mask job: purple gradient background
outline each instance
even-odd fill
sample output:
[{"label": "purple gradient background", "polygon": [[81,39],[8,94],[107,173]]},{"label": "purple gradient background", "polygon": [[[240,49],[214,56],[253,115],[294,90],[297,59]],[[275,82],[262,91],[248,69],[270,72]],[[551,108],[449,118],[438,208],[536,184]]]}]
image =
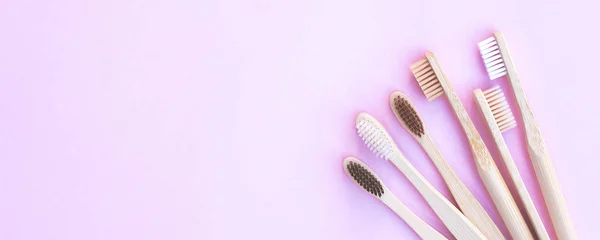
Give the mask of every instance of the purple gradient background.
[{"label": "purple gradient background", "polygon": [[[598,67],[598,4],[592,1],[432,1],[369,1],[313,0],[305,1],[157,0],[57,1],[1,0],[0,11],[0,240],[206,239],[418,239],[405,223],[388,209],[354,185],[344,174],[340,163],[345,156],[354,155],[373,168],[408,207],[445,234],[449,233],[406,179],[387,163],[372,156],[353,131],[354,115],[365,110],[381,120],[413,164],[448,197],[448,192],[429,159],[405,130],[401,128],[388,108],[388,94],[399,89],[408,95],[417,106],[443,154],[506,234],[505,230],[475,170],[468,146],[447,102],[442,98],[428,104],[407,68],[428,50],[434,51],[487,143],[493,143],[472,98],[472,90],[499,84],[506,87],[505,80],[488,81],[475,44],[497,29],[504,31],[533,108],[548,145],[576,228],[581,239],[594,239],[596,233],[598,166],[593,149],[598,149],[600,110],[597,105],[598,80],[594,72]],[[547,227],[551,225],[523,145],[521,127],[504,135]],[[498,149],[489,145],[496,158]]]}]

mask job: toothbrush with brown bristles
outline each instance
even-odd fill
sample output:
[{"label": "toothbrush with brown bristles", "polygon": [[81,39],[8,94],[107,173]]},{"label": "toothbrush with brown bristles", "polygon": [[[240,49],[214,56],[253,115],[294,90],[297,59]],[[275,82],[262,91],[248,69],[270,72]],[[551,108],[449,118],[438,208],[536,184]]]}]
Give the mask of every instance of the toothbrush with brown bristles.
[{"label": "toothbrush with brown bristles", "polygon": [[356,118],[356,129],[358,134],[362,139],[365,144],[374,154],[383,159],[391,162],[412,184],[416,188],[436,214],[456,239],[465,240],[483,240],[487,239],[475,225],[460,212],[453,204],[431,185],[407,159],[386,130],[377,119],[366,113],[359,113]]},{"label": "toothbrush with brown bristles", "polygon": [[459,208],[470,221],[489,239],[505,239],[501,232],[487,213],[468,188],[458,177],[446,161],[434,143],[426,128],[422,119],[414,106],[408,97],[400,92],[393,92],[390,97],[390,106],[396,117],[402,125],[419,143],[431,159],[440,173],[458,205]]},{"label": "toothbrush with brown bristles", "polygon": [[478,44],[486,69],[491,80],[507,75],[522,117],[529,154],[547,207],[558,238],[562,240],[573,240],[577,238],[573,224],[569,215],[566,203],[560,187],[558,181],[549,153],[529,105],[522,87],[502,33],[496,32],[493,36],[483,41]]},{"label": "toothbrush with brown bristles", "polygon": [[544,240],[551,240],[548,234],[524,183],[520,175],[517,167],[513,159],[506,143],[502,135],[502,133],[516,127],[517,125],[509,105],[500,87],[497,86],[485,91],[477,88],[474,92],[475,99],[497,146],[511,178],[516,188],[523,205],[537,236],[537,239]]},{"label": "toothbrush with brown bristles", "polygon": [[410,67],[415,77],[429,101],[441,96],[445,93],[466,135],[470,145],[478,172],[493,201],[510,233],[513,238],[521,240],[534,239],[512,196],[483,140],[478,132],[461,102],[446,77],[433,53],[428,52],[425,59],[420,60]]},{"label": "toothbrush with brown bristles", "polygon": [[346,157],[343,162],[344,169],[346,173],[356,184],[375,197],[387,206],[408,224],[422,239],[433,240],[446,240],[448,239],[420,218],[403,204],[383,183],[379,178],[368,166],[358,159],[353,157]]}]

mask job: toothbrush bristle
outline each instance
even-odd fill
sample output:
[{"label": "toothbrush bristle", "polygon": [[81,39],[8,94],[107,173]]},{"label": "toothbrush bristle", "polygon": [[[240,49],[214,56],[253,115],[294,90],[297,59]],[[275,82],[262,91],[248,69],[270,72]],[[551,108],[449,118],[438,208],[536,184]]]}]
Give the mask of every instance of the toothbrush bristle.
[{"label": "toothbrush bristle", "polygon": [[395,152],[395,144],[388,133],[378,121],[370,115],[363,113],[358,116],[356,120],[356,126],[358,135],[363,139],[363,141],[372,152],[379,157],[384,159],[389,160],[391,155]]},{"label": "toothbrush bristle", "polygon": [[496,123],[501,132],[504,132],[513,128],[517,126],[517,123],[505,96],[502,90],[498,85],[483,92],[484,96],[488,105],[492,112]]},{"label": "toothbrush bristle", "polygon": [[496,39],[493,35],[492,37],[478,43],[479,50],[488,74],[491,80],[501,77],[507,74],[507,70],[498,45]]},{"label": "toothbrush bristle", "polygon": [[399,95],[393,99],[395,110],[404,124],[408,129],[410,131],[416,136],[421,137],[424,133],[424,125],[418,114],[412,105],[406,97]]},{"label": "toothbrush bristle", "polygon": [[384,189],[382,184],[376,176],[364,163],[360,163],[359,160],[350,158],[345,160],[345,164],[346,171],[351,178],[360,186],[365,190],[373,195],[377,197],[381,197],[384,193]]},{"label": "toothbrush bristle", "polygon": [[425,95],[429,101],[431,101],[444,94],[444,92],[438,78],[432,68],[427,57],[415,63],[410,66],[411,70],[419,85]]}]

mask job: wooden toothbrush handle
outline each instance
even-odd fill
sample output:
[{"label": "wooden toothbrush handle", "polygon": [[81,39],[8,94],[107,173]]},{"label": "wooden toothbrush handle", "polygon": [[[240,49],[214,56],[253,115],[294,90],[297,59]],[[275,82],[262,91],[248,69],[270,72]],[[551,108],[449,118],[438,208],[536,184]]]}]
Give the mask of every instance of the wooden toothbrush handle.
[{"label": "wooden toothbrush handle", "polygon": [[539,183],[547,206],[556,232],[559,239],[564,240],[571,240],[578,239],[569,215],[567,206],[560,187],[558,181],[557,177],[547,150],[538,128],[535,126],[535,130],[526,130],[527,138],[528,151]]},{"label": "wooden toothbrush handle", "polygon": [[404,157],[405,156],[398,155],[389,160],[403,173],[421,194],[440,219],[457,239],[466,240],[486,239],[484,235],[451,203],[428,182]]},{"label": "wooden toothbrush handle", "polygon": [[501,142],[498,147],[513,181],[517,189],[519,195],[535,231],[536,231],[537,239],[542,240],[551,240],[546,230],[542,220],[528,191],[525,184],[521,178],[516,165],[514,162],[506,144],[503,139],[497,139],[497,141],[495,136],[496,143]]},{"label": "wooden toothbrush handle", "polygon": [[574,226],[569,215],[567,206],[546,146],[538,126],[536,123],[530,108],[525,98],[522,90],[516,91],[521,88],[517,82],[517,88],[513,87],[519,107],[523,119],[528,151],[537,178],[556,233],[559,239],[564,240],[569,240],[578,239],[575,230]]},{"label": "wooden toothbrush handle", "polygon": [[448,240],[444,236],[425,222],[403,204],[392,194],[387,194],[391,192],[387,189],[383,192],[387,192],[381,197],[381,201],[389,207],[393,211],[405,221],[422,239],[441,240]]},{"label": "wooden toothbrush handle", "polygon": [[494,203],[506,225],[513,239],[517,239],[521,240],[528,239],[534,239],[526,223],[508,189],[499,171],[493,162],[493,160],[489,154],[482,141],[475,141],[477,142],[472,144],[476,161],[491,164],[476,164],[480,176]]},{"label": "wooden toothbrush handle", "polygon": [[487,213],[472,193],[467,187],[458,177],[448,164],[439,151],[428,134],[424,134],[419,140],[423,148],[432,160],[443,178],[459,207],[466,217],[489,239],[500,240],[505,239],[501,232]]},{"label": "wooden toothbrush handle", "polygon": [[474,92],[476,102],[479,107],[491,133],[512,180],[518,192],[520,198],[524,206],[531,223],[539,240],[550,240],[550,239],[542,220],[538,213],[533,201],[530,196],[525,184],[522,179],[517,167],[513,159],[499,127],[498,127],[493,113],[486,101],[483,93],[480,89],[476,89]]},{"label": "wooden toothbrush handle", "polygon": [[470,145],[479,174],[501,216],[508,228],[511,235],[514,239],[533,239],[533,238],[520,212],[492,158],[482,139],[461,102],[446,77],[433,54],[427,53],[427,57],[458,119],[469,141]]},{"label": "wooden toothbrush handle", "polygon": [[556,232],[559,239],[564,240],[571,240],[578,239],[576,235],[574,226],[569,215],[567,207],[546,146],[538,126],[528,103],[506,43],[502,34],[498,32],[494,34],[497,41],[507,69],[508,78],[513,90],[523,121],[529,154],[539,183]]}]

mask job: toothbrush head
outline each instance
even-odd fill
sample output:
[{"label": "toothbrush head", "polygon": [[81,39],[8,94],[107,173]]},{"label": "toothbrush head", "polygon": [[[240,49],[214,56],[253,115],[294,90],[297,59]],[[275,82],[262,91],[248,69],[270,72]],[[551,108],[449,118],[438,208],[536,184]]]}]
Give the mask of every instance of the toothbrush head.
[{"label": "toothbrush head", "polygon": [[507,75],[507,70],[503,56],[499,45],[497,40],[497,36],[501,36],[500,32],[495,34],[495,35],[484,40],[478,43],[479,50],[488,74],[490,81],[501,77]]},{"label": "toothbrush head", "polygon": [[494,121],[502,133],[516,127],[517,125],[515,118],[513,114],[505,96],[502,90],[499,86],[497,86],[484,91],[483,90],[483,95],[494,117]]},{"label": "toothbrush head", "polygon": [[391,137],[384,127],[373,117],[366,113],[360,113],[356,118],[356,124],[357,132],[369,149],[379,157],[384,158],[382,159],[390,160],[394,154],[398,154],[399,151]]},{"label": "toothbrush head", "polygon": [[439,78],[433,68],[431,64],[432,59],[436,59],[432,52],[428,52],[426,55],[426,58],[420,60],[410,66],[412,72],[420,87],[425,95],[429,101],[433,100],[444,94],[444,90],[440,82]]},{"label": "toothbrush head", "polygon": [[377,176],[368,166],[359,160],[352,157],[348,157],[344,159],[343,163],[346,174],[358,185],[371,194],[379,199],[385,192],[384,187],[381,180]]},{"label": "toothbrush head", "polygon": [[400,92],[394,92],[390,97],[390,104],[393,111],[397,118],[400,122],[413,136],[417,137],[422,137],[425,133],[425,127],[423,122],[415,107],[407,96]]}]

